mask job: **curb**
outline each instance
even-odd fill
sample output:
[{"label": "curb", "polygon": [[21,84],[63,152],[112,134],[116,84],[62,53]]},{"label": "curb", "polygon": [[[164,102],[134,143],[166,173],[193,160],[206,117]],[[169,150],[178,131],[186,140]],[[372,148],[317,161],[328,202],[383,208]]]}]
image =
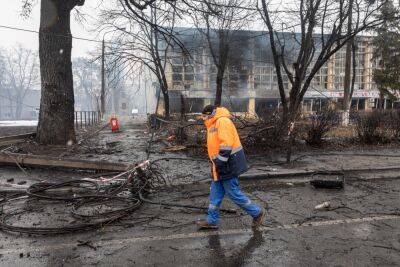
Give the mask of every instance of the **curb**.
[{"label": "curb", "polygon": [[296,171],[276,172],[254,173],[247,173],[239,176],[239,180],[254,180],[280,178],[287,178],[292,177],[312,175],[319,174],[339,174],[355,172],[377,171],[381,171],[400,170],[400,166],[383,166],[385,167],[367,168],[355,168],[345,169],[337,170],[339,169],[325,170],[304,170]]}]

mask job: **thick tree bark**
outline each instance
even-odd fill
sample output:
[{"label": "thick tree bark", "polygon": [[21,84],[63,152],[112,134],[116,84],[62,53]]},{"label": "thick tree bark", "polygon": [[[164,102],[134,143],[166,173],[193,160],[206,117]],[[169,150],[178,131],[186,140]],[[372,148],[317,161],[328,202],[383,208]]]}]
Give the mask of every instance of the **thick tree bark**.
[{"label": "thick tree bark", "polygon": [[170,117],[170,107],[169,98],[168,89],[163,89],[162,92],[164,100],[165,117],[168,118]]},{"label": "thick tree bark", "polygon": [[[298,98],[295,94],[291,94],[290,97],[288,105],[289,105],[287,110],[283,112],[283,117],[282,121],[284,130],[286,128],[286,135],[287,140],[286,147],[286,162],[289,163],[291,162],[292,150],[292,148],[295,144],[296,133],[294,132],[296,131],[295,126],[297,120],[298,120],[300,113],[302,98]],[[300,90],[299,86],[298,89],[294,88],[291,89],[295,91]]]},{"label": "thick tree bark", "polygon": [[41,83],[41,98],[39,119],[37,137],[38,142],[45,144],[51,144],[64,145],[71,141],[75,143],[74,116],[74,98],[71,57],[72,43],[72,37],[70,29],[70,13],[73,7],[84,2],[76,0],[41,0],[41,12],[39,36],[39,48]]},{"label": "thick tree bark", "polygon": [[222,101],[222,97],[223,81],[223,70],[222,72],[219,68],[218,71],[216,81],[216,94],[214,103],[216,106],[220,106]]}]

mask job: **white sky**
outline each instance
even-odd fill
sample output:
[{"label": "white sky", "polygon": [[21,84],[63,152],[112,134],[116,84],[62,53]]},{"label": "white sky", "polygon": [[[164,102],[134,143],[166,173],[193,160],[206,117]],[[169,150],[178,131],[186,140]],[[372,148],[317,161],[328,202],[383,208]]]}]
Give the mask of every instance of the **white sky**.
[{"label": "white sky", "polygon": [[[3,4],[0,10],[0,25],[21,28],[38,31],[40,22],[40,0],[38,0],[30,17],[26,19],[20,16],[22,1],[20,0],[0,0]],[[8,49],[12,48],[18,43],[19,43],[28,48],[38,50],[38,34],[13,30],[2,28],[0,26],[0,47]],[[77,40],[73,39],[72,57],[85,56],[87,52],[92,51],[97,47],[101,47],[99,43]],[[91,31],[89,27],[84,27],[74,19],[74,15],[71,16],[71,30],[73,36],[99,40],[101,38]],[[93,4],[93,0],[86,0],[87,3],[83,11],[93,10],[91,4]]]}]

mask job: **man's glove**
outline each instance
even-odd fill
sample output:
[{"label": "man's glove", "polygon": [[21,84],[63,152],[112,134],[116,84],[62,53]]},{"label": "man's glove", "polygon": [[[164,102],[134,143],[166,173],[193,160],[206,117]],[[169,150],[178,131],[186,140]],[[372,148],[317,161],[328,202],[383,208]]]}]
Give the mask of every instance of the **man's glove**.
[{"label": "man's glove", "polygon": [[224,175],[230,174],[229,173],[229,168],[228,161],[224,161],[220,159],[217,157],[214,161],[214,162],[216,166],[217,172],[219,176]]}]

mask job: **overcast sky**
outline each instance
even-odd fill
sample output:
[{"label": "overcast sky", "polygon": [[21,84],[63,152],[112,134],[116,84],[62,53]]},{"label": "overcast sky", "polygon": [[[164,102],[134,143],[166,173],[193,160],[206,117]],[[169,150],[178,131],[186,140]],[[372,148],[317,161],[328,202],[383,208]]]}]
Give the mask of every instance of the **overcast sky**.
[{"label": "overcast sky", "polygon": [[[0,25],[21,28],[38,31],[40,22],[40,1],[36,4],[30,17],[25,19],[20,16],[21,8],[21,0],[0,0],[3,4],[0,10]],[[7,29],[0,27],[0,47],[9,49],[19,43],[26,47],[37,50],[38,48],[38,34]],[[84,56],[88,51],[92,51],[101,44],[79,40],[73,40],[73,48],[72,53],[73,57]],[[73,19],[71,19],[71,29],[73,36],[74,36],[92,39],[100,39],[95,33],[90,32],[89,28],[84,27],[79,23]],[[88,0],[84,11],[86,12],[92,8],[90,5],[92,1]]]}]

